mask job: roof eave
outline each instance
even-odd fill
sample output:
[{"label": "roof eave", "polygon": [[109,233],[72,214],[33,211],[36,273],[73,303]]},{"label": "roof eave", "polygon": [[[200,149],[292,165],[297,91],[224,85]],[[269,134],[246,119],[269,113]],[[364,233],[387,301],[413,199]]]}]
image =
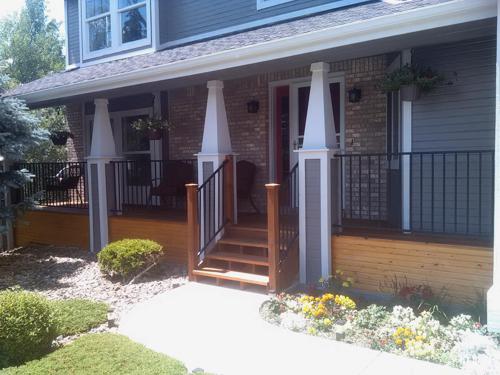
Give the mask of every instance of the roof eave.
[{"label": "roof eave", "polygon": [[473,2],[466,0],[454,0],[446,3],[430,6],[320,30],[308,33],[199,57],[151,67],[103,78],[17,95],[29,104],[34,104],[74,96],[154,82],[160,80],[166,80],[199,74],[304,54],[308,53],[400,35],[496,17],[497,9],[497,0],[477,0]]}]

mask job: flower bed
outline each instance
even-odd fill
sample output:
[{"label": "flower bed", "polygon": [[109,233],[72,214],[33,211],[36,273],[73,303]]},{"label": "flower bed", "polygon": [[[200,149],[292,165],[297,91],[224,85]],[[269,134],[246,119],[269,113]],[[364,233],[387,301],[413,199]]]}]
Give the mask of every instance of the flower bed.
[{"label": "flower bed", "polygon": [[441,323],[433,314],[432,310],[425,310],[416,313],[413,308],[397,305],[390,308],[374,304],[364,308],[358,308],[355,301],[344,293],[324,292],[309,294],[281,294],[265,302],[261,308],[261,316],[269,322],[287,329],[351,343],[378,350],[470,370],[475,373],[486,374],[500,374],[500,349],[498,337],[488,333],[486,326],[474,321],[470,316],[462,314],[449,319],[446,323]]}]

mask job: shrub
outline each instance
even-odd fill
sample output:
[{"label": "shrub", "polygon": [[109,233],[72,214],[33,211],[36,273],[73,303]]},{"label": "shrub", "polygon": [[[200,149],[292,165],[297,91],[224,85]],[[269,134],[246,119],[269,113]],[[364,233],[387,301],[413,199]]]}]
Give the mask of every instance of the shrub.
[{"label": "shrub", "polygon": [[132,239],[119,240],[108,245],[99,252],[97,256],[101,271],[112,277],[116,276],[120,276],[124,279],[157,261],[162,252],[162,246],[155,242],[150,240]]},{"label": "shrub", "polygon": [[57,335],[57,322],[52,308],[48,300],[38,294],[17,290],[0,291],[0,351],[1,355],[0,364],[4,366],[15,365],[37,358],[49,352],[53,341]]},{"label": "shrub", "polygon": [[58,335],[67,336],[84,333],[106,322],[107,320],[108,305],[106,303],[80,299],[68,299],[70,300],[53,301],[51,302],[58,320],[58,327],[57,331]]}]

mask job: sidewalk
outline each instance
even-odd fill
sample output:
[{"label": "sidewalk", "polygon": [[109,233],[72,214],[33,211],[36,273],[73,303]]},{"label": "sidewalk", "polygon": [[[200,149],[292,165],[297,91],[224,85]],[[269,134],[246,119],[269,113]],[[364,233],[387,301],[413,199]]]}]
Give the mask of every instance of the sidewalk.
[{"label": "sidewalk", "polygon": [[338,374],[346,375],[355,374],[409,374],[442,375],[463,373],[461,371],[425,362],[363,348],[357,346],[292,332],[269,324],[261,319],[258,311],[261,304],[268,297],[263,294],[197,283],[190,283],[171,291],[167,292],[138,305],[122,319],[119,330],[120,332],[154,350],[167,354],[184,362],[189,369],[201,368],[208,372],[225,375]]}]

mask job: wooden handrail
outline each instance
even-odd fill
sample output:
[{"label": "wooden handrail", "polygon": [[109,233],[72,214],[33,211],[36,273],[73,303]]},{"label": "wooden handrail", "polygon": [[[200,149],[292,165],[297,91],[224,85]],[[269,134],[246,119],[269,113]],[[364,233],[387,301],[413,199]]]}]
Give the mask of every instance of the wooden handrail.
[{"label": "wooden handrail", "polygon": [[198,212],[198,184],[186,184],[187,194],[187,234],[188,238],[187,242],[188,264],[188,277],[190,281],[194,280],[193,273],[196,263],[197,252],[198,252],[200,246]]},{"label": "wooden handrail", "polygon": [[228,223],[234,223],[234,159],[233,155],[227,155],[226,157],[227,163],[225,164],[224,177],[224,199],[225,215]]},{"label": "wooden handrail", "polygon": [[278,268],[279,264],[279,192],[280,184],[265,184],[267,192],[267,216],[268,238],[269,273],[269,292],[277,292],[279,288],[279,278],[278,276],[279,272]]}]

